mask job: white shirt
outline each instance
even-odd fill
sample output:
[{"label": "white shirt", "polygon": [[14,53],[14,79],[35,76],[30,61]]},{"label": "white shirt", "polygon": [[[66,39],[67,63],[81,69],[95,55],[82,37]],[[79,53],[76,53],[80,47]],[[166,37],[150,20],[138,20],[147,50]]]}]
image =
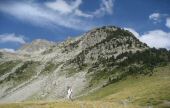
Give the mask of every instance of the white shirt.
[{"label": "white shirt", "polygon": [[70,89],[72,88],[68,89],[68,94],[69,96],[72,92],[72,89]]}]

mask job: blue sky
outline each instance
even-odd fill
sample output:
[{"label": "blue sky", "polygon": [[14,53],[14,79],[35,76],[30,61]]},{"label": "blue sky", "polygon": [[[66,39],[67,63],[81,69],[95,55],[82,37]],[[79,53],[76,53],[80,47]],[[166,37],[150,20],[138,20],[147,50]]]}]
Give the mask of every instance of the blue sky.
[{"label": "blue sky", "polygon": [[74,37],[82,34],[93,28],[105,25],[113,25],[121,27],[126,29],[134,33],[136,37],[140,39],[143,42],[147,43],[149,46],[159,48],[165,48],[170,49],[170,0],[1,0],[0,3],[0,48],[9,51],[13,51],[17,49],[22,45],[26,43],[30,42],[35,39],[46,39],[52,41],[62,41],[68,39],[68,37]]}]

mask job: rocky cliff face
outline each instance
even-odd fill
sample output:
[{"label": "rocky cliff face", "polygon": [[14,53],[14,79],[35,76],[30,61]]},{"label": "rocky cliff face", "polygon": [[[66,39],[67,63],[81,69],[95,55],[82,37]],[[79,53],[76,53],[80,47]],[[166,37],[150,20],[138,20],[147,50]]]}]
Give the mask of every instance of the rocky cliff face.
[{"label": "rocky cliff face", "polygon": [[[25,45],[14,54],[9,54],[1,53],[0,58],[0,102],[13,101],[33,100],[56,99],[61,99],[65,98],[66,94],[66,88],[70,85],[73,89],[74,93],[74,97],[77,97],[87,93],[95,89],[102,87],[108,80],[111,76],[115,77],[119,74],[117,73],[102,74],[105,72],[109,72],[117,67],[119,63],[127,59],[126,53],[135,53],[138,51],[143,51],[149,48],[147,45],[141,42],[130,32],[117,27],[111,26],[104,26],[106,27],[97,28],[90,31],[76,38],[72,39],[59,43],[49,42],[45,40],[36,40],[29,44]],[[101,78],[97,77],[97,75],[107,75]]]}]

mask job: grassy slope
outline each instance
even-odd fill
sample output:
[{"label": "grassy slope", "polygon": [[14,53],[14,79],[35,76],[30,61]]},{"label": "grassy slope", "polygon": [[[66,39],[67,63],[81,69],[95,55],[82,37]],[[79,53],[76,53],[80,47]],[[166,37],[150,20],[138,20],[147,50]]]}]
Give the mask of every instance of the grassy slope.
[{"label": "grassy slope", "polygon": [[165,102],[166,101],[170,101],[170,65],[169,65],[165,67],[160,67],[155,69],[154,72],[155,73],[151,76],[145,76],[136,78],[131,76],[126,79],[110,85],[99,90],[95,92],[81,98],[83,100],[101,100],[115,102],[124,101],[130,103],[137,104],[142,106],[149,105],[157,105]]},{"label": "grassy slope", "polygon": [[170,65],[168,65],[168,66],[156,68],[153,75],[151,76],[145,76],[136,78],[131,76],[126,79],[120,81],[116,83],[112,84],[100,89],[95,92],[76,100],[77,101],[69,102],[65,101],[59,102],[34,102],[26,103],[27,102],[20,103],[6,104],[2,104],[1,103],[0,108],[26,108],[30,107],[41,108],[125,108],[123,107],[130,108],[138,108],[146,106],[151,106],[153,105],[158,108],[169,108],[170,106]]}]

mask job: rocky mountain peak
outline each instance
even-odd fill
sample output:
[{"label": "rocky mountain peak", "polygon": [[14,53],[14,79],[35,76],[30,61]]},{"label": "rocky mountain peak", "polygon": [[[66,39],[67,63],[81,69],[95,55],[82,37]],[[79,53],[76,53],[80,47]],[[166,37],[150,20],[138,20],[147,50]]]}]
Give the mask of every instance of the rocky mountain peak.
[{"label": "rocky mountain peak", "polygon": [[94,45],[103,41],[104,42],[109,41],[113,39],[118,41],[122,40],[126,40],[126,39],[139,41],[132,33],[126,30],[122,29],[118,27],[112,26],[103,26],[103,27],[92,29],[94,30],[91,30],[83,35],[82,38],[82,44],[83,48],[88,48],[86,47],[94,46]]}]

